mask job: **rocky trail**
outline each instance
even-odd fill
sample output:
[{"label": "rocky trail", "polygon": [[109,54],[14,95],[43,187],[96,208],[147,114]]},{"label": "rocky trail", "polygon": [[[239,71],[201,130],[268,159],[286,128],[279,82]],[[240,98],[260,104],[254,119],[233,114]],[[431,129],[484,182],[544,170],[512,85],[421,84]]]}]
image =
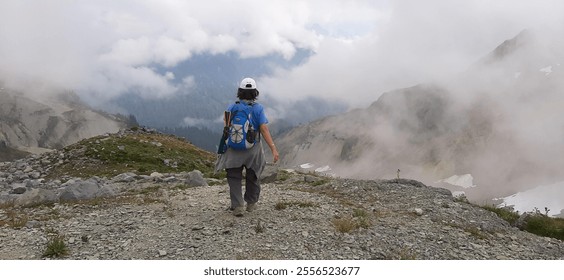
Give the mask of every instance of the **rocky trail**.
[{"label": "rocky trail", "polygon": [[[126,173],[110,178],[71,179],[65,182],[43,180],[20,162],[18,167],[26,172],[13,172],[18,163],[4,163],[1,167],[0,251],[0,259],[20,259],[27,260],[52,258],[121,260],[140,259],[175,259],[179,260],[214,259],[242,260],[253,259],[363,260],[372,259],[490,259],[564,259],[564,242],[554,239],[535,235],[511,226],[492,212],[453,197],[448,190],[428,187],[419,182],[405,179],[368,181],[323,177],[291,170],[279,170],[276,177],[265,178],[258,209],[236,218],[228,209],[229,201],[228,187],[223,180],[202,177],[199,171],[175,174],[155,174],[144,176]],[[66,247],[61,254],[45,253],[54,240],[59,240]]]}]

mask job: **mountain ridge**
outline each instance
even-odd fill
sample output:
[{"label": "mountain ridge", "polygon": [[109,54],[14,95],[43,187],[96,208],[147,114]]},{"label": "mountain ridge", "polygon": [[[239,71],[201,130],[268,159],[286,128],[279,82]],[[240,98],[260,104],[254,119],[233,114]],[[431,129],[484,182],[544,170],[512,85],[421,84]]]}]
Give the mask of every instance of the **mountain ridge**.
[{"label": "mountain ridge", "polygon": [[329,166],[337,176],[367,179],[394,178],[399,169],[404,176],[415,178],[429,185],[456,174],[472,174],[478,187],[466,190],[467,196],[474,201],[486,201],[496,197],[506,196],[531,187],[535,184],[548,184],[564,180],[555,166],[561,166],[562,155],[559,129],[564,123],[556,107],[564,101],[558,93],[564,88],[561,77],[564,73],[558,63],[564,54],[543,38],[525,31],[506,41],[465,72],[453,75],[450,80],[417,85],[384,93],[367,108],[358,109],[296,128],[278,139],[277,143],[285,166],[295,167],[309,162],[317,166]]},{"label": "mountain ridge", "polygon": [[78,96],[71,92],[62,92],[56,95],[33,95],[15,91],[2,87],[0,98],[0,125],[1,131],[0,140],[3,144],[0,161],[11,160],[19,158],[27,153],[38,153],[57,148],[61,148],[85,138],[110,132],[116,132],[122,128],[132,125],[135,121],[124,116],[113,115],[91,109],[79,101]]}]

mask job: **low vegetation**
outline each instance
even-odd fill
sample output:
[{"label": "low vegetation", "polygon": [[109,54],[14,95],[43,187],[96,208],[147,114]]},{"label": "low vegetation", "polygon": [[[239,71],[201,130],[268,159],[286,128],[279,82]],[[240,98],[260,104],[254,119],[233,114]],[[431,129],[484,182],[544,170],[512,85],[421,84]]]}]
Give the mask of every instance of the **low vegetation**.
[{"label": "low vegetation", "polygon": [[108,136],[100,136],[86,139],[64,148],[65,159],[62,164],[54,166],[48,175],[49,179],[59,178],[64,175],[72,177],[89,177],[93,176],[110,177],[127,172],[148,175],[153,172],[167,173],[172,172],[188,172],[196,169],[201,171],[207,177],[218,177],[220,173],[214,175],[213,171],[216,155],[198,148],[185,140],[176,136],[154,133],[141,133],[129,132],[124,134],[115,134]]},{"label": "low vegetation", "polygon": [[485,209],[495,213],[496,214],[501,218],[505,220],[511,224],[511,225],[515,225],[520,216],[519,214],[515,212],[508,209],[495,207],[495,206],[486,205],[481,207]]},{"label": "low vegetation", "polygon": [[43,254],[42,253],[42,257],[53,258],[59,258],[67,255],[68,253],[68,249],[66,244],[64,241],[64,235],[62,235],[56,232],[51,232],[50,235],[46,248]]},{"label": "low vegetation", "polygon": [[370,219],[370,216],[365,210],[361,209],[353,209],[353,212],[351,216],[343,217],[337,217],[332,220],[332,223],[337,231],[344,233],[350,232],[360,228],[368,228],[373,225]]},{"label": "low vegetation", "polygon": [[564,241],[564,219],[549,217],[548,214],[549,210],[545,208],[545,213],[541,213],[538,209],[533,209],[533,211],[524,213],[521,215],[517,212],[504,208],[499,208],[492,206],[481,206],[485,209],[493,212],[513,226],[516,226],[528,232],[541,236],[550,237]]},{"label": "low vegetation", "polygon": [[28,216],[24,213],[19,213],[17,212],[13,209],[6,209],[5,213],[2,213],[5,215],[0,215],[0,217],[5,216],[5,218],[0,218],[0,227],[5,226],[7,226],[15,229],[19,229],[25,226],[29,220]]},{"label": "low vegetation", "polygon": [[44,251],[41,257],[48,258],[60,258],[69,254],[69,250],[65,241],[65,236],[54,229],[49,228],[44,231],[46,232],[48,241]]}]

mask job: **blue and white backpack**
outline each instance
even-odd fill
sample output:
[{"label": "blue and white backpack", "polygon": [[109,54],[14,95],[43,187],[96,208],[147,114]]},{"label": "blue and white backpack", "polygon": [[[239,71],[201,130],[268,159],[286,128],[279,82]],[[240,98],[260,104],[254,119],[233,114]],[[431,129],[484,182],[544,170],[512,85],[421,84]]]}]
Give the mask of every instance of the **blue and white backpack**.
[{"label": "blue and white backpack", "polygon": [[227,146],[236,150],[246,150],[252,148],[257,141],[257,130],[253,127],[252,116],[254,102],[249,104],[243,102],[237,101],[231,109],[230,120],[227,141]]}]

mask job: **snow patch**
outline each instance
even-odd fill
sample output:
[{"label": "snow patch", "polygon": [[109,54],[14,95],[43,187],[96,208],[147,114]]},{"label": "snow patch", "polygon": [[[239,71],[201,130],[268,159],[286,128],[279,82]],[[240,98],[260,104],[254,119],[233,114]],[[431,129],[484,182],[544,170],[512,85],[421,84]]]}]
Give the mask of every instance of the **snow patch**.
[{"label": "snow patch", "polygon": [[454,175],[448,178],[437,181],[437,183],[443,182],[446,183],[464,188],[472,188],[477,186],[473,184],[473,176],[470,174],[465,174],[463,175]]},{"label": "snow patch", "polygon": [[327,164],[326,166],[320,167],[314,170],[317,172],[324,172],[331,171],[331,169]]},{"label": "snow patch", "polygon": [[301,163],[300,168],[307,169],[314,167],[314,165],[310,163],[304,163],[306,164],[302,164]]},{"label": "snow patch", "polygon": [[503,198],[502,206],[513,206],[514,210],[521,213],[533,211],[536,207],[542,214],[545,212],[545,207],[550,210],[549,213],[550,216],[555,216],[560,214],[564,208],[564,181],[552,184],[540,186],[523,192],[519,192],[513,195]]}]

